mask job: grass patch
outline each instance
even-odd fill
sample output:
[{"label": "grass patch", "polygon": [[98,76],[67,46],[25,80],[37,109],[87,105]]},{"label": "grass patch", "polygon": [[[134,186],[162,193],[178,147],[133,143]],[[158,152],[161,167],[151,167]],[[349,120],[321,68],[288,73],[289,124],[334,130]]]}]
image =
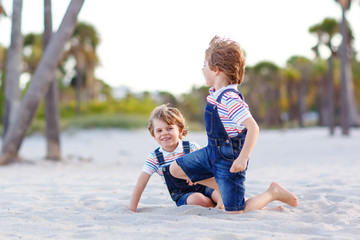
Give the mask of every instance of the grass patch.
[{"label": "grass patch", "polygon": [[[80,129],[103,128],[116,128],[131,129],[146,128],[148,125],[148,116],[125,114],[127,115],[119,114],[115,114],[117,115],[111,114],[113,115],[102,115],[80,116],[71,118],[61,119],[60,122],[60,128],[62,131],[68,129]],[[34,119],[34,120],[29,131],[30,133],[39,132],[45,132],[45,120]]]},{"label": "grass patch", "polygon": [[[81,129],[104,128],[136,129],[147,128],[148,124],[148,116],[141,115],[135,114],[101,114],[99,115],[93,115],[64,118],[60,119],[60,130],[62,131],[66,130]],[[32,122],[31,126],[28,132],[28,134],[39,132],[45,133],[46,124],[45,120],[35,118]],[[205,128],[202,123],[198,122],[189,122],[188,124],[190,132],[200,131],[204,131]],[[2,127],[0,124],[0,134],[2,134]]]}]

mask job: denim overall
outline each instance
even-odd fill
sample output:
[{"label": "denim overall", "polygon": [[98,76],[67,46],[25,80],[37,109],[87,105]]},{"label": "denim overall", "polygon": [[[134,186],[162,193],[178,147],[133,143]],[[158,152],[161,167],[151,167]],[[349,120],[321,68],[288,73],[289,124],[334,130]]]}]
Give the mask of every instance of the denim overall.
[{"label": "denim overall", "polygon": [[[211,163],[213,172],[221,194],[225,207],[226,211],[236,211],[243,210],[245,203],[244,195],[245,193],[245,186],[244,186],[246,170],[242,172],[235,173],[231,173],[230,169],[234,161],[239,155],[245,140],[247,130],[245,128],[238,136],[230,138],[227,133],[223,125],[219,116],[217,106],[209,103],[206,104],[205,111],[205,122],[208,139],[208,153]],[[216,101],[220,103],[223,96],[226,92],[235,92],[243,99],[242,93],[234,89],[225,89],[218,97]]]},{"label": "denim overall", "polygon": [[[159,167],[163,172],[163,173],[167,187],[172,199],[176,202],[177,206],[186,204],[186,199],[180,203],[179,199],[185,195],[189,195],[195,192],[200,192],[207,196],[211,199],[211,194],[214,190],[199,184],[191,186],[188,184],[186,180],[176,178],[171,175],[169,169],[170,165],[166,166],[162,166],[165,164],[163,153],[158,150],[161,148],[156,148],[155,153],[159,163]],[[190,153],[190,146],[189,141],[183,141],[184,154]]]}]

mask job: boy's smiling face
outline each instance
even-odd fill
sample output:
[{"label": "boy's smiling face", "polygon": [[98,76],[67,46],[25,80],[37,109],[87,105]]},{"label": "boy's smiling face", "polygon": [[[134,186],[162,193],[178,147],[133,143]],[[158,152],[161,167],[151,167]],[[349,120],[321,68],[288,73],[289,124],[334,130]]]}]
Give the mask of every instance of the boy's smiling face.
[{"label": "boy's smiling face", "polygon": [[164,150],[168,152],[173,152],[176,148],[178,144],[180,136],[182,133],[177,125],[169,125],[165,122],[161,120],[157,119],[153,119],[154,131],[154,137],[156,141],[163,149]]}]

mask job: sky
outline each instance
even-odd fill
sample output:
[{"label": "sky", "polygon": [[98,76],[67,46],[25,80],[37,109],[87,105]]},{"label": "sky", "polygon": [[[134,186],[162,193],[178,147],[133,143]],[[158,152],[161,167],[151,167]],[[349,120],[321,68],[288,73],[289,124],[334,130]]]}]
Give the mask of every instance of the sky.
[{"label": "sky", "polygon": [[[283,68],[290,56],[299,55],[311,58],[315,57],[310,48],[316,44],[316,37],[308,32],[310,26],[320,23],[326,16],[340,20],[341,16],[340,6],[333,0],[228,0],[133,0],[125,1],[95,0],[85,0],[77,20],[92,24],[100,35],[100,44],[98,48],[98,54],[101,63],[95,73],[96,77],[103,80],[114,87],[127,86],[132,92],[147,91],[167,91],[176,95],[189,92],[193,86],[198,87],[205,84],[202,69],[204,58],[204,52],[212,38],[216,35],[233,39],[239,42],[246,55],[247,66],[252,66],[262,61],[270,61]],[[23,0],[22,30],[24,34],[32,32],[40,34],[43,30],[43,0]],[[354,0],[351,9],[347,16],[351,24],[355,37],[355,49],[360,51],[360,7],[359,0]],[[71,0],[52,0],[53,16],[53,29],[56,31]],[[11,23],[10,18],[0,18],[0,44],[8,46],[10,41]],[[12,0],[1,0],[8,14],[12,13]],[[325,58],[329,51],[324,48],[321,52]]]}]

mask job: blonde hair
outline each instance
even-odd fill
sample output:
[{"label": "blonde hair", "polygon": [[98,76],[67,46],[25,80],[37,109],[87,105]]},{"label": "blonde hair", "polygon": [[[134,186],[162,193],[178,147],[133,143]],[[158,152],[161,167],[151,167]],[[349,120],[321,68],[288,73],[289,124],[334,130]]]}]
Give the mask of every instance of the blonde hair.
[{"label": "blonde hair", "polygon": [[177,125],[179,129],[182,133],[180,137],[181,140],[183,138],[182,137],[187,135],[188,131],[188,127],[186,125],[185,119],[181,113],[178,109],[173,107],[169,107],[168,104],[162,104],[164,105],[157,106],[152,112],[148,121],[149,121],[148,129],[153,137],[155,136],[154,133],[154,127],[153,122],[155,119],[160,120],[165,122],[169,125]]},{"label": "blonde hair", "polygon": [[240,84],[243,80],[245,69],[245,58],[239,44],[232,40],[224,38],[220,38],[219,36],[215,36],[210,42],[208,47],[205,52],[205,59],[208,63],[210,69],[214,71],[218,67],[220,71],[225,73],[229,80],[230,84]]}]

